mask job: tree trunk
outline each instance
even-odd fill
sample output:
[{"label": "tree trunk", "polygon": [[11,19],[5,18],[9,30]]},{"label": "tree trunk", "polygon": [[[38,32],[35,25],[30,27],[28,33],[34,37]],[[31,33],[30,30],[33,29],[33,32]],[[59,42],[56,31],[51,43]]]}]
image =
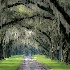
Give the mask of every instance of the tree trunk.
[{"label": "tree trunk", "polygon": [[0,59],[4,59],[3,54],[3,50],[2,41],[1,39],[0,48]]}]

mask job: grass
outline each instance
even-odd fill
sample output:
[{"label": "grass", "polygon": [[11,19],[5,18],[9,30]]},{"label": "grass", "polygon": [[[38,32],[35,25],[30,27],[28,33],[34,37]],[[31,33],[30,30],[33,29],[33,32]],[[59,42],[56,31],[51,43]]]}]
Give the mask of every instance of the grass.
[{"label": "grass", "polygon": [[70,70],[70,65],[66,65],[65,63],[54,60],[52,60],[48,58],[43,55],[36,55],[32,56],[32,57],[46,66],[50,67],[52,70]]},{"label": "grass", "polygon": [[13,56],[9,58],[5,58],[4,60],[0,60],[0,70],[17,70],[22,61],[23,56],[21,55],[16,55],[14,56]]}]

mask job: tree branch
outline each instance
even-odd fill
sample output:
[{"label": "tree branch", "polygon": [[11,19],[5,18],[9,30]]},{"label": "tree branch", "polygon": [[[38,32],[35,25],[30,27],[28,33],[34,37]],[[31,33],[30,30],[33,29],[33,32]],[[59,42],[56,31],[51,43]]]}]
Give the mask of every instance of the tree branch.
[{"label": "tree branch", "polygon": [[69,25],[70,25],[70,17],[69,16],[59,4],[56,0],[50,0],[50,3],[51,1],[58,10],[59,12],[60,10],[60,12],[63,16],[65,20],[66,20]]}]

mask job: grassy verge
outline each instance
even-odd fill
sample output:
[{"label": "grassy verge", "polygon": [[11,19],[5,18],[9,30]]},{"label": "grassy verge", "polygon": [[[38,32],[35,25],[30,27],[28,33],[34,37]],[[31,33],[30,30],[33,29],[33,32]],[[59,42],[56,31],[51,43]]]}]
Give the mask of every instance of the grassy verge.
[{"label": "grassy verge", "polygon": [[32,57],[46,66],[47,66],[51,68],[53,69],[51,70],[70,70],[70,65],[65,65],[67,64],[54,60],[50,60],[52,59],[47,58],[43,55],[36,55],[32,56]]},{"label": "grassy verge", "polygon": [[0,60],[0,70],[17,70],[22,61],[23,57],[23,55],[16,55],[14,56],[13,56],[9,58],[5,58],[4,60]]}]

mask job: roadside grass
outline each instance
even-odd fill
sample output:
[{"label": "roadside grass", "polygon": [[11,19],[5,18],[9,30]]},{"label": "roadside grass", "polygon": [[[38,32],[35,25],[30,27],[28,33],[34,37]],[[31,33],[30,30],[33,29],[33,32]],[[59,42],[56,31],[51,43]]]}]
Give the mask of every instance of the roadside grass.
[{"label": "roadside grass", "polygon": [[0,70],[17,70],[21,63],[23,58],[23,55],[16,55],[14,56],[9,57],[11,58],[6,58],[2,60],[0,60]]},{"label": "roadside grass", "polygon": [[65,63],[57,61],[58,60],[52,60],[48,58],[43,55],[35,55],[31,57],[37,60],[37,61],[45,65],[46,66],[50,67],[52,70],[70,70],[70,65],[66,65]]}]

